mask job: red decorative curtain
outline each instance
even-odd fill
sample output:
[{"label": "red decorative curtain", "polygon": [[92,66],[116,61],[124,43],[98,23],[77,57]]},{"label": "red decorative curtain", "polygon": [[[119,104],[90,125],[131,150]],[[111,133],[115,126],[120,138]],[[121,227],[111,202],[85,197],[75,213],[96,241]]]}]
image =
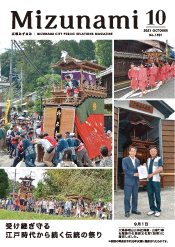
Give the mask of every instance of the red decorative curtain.
[{"label": "red decorative curtain", "polygon": [[104,131],[104,114],[90,114],[90,115],[83,124],[81,124],[79,119],[77,113],[75,113],[75,124],[78,132],[86,146],[89,158],[91,159],[96,157],[96,156],[100,155],[100,147],[103,146],[107,146],[109,151],[111,150],[111,142],[107,137]]}]

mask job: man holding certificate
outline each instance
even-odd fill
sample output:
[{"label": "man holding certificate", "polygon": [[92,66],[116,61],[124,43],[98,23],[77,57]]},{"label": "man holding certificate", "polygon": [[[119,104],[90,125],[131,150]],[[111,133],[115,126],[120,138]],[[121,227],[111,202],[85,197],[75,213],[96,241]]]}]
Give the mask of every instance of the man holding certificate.
[{"label": "man holding certificate", "polygon": [[137,150],[135,147],[130,147],[129,150],[129,157],[123,158],[122,163],[123,170],[125,174],[124,194],[124,199],[125,213],[125,217],[129,217],[130,210],[131,208],[130,203],[131,193],[132,195],[132,213],[139,215],[142,213],[138,211],[137,210],[138,192],[139,183],[139,179],[138,168],[140,164],[140,161],[136,158],[135,158]]},{"label": "man holding certificate", "polygon": [[[147,162],[143,164],[143,165],[147,167],[148,172],[147,181],[147,190],[149,202],[150,210],[152,211],[148,212],[148,215],[153,215],[154,213],[156,217],[159,217],[160,215],[161,210],[160,208],[161,204],[160,189],[160,172],[161,172],[163,167],[163,163],[161,157],[157,156],[157,151],[156,147],[152,147],[151,149],[150,147],[150,152],[151,158],[148,158]],[[156,200],[156,205],[158,206],[155,206],[155,198]]]}]

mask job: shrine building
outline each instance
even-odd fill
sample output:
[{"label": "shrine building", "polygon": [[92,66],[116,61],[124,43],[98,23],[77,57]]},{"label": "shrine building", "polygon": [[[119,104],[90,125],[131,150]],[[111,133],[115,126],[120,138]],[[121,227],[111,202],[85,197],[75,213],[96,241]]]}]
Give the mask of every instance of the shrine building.
[{"label": "shrine building", "polygon": [[[158,149],[158,154],[163,160],[163,171],[161,174],[161,187],[168,186],[174,186],[174,170],[175,172],[174,161],[175,138],[174,131],[174,120],[170,120],[174,110],[162,100],[141,100],[137,101],[129,100],[121,101],[123,100],[114,100],[114,189],[117,190],[117,186],[124,187],[124,173],[122,167],[122,158],[129,156],[129,149],[132,145],[137,148],[137,152],[136,157],[140,160],[140,164],[145,163],[150,156],[149,151],[150,147],[154,146]],[[140,186],[146,186],[146,180],[144,181],[140,181]]]}]

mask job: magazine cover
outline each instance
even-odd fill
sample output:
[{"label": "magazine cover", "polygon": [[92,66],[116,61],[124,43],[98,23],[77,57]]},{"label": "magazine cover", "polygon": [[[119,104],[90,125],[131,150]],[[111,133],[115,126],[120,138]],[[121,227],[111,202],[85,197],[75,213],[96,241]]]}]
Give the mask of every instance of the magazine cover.
[{"label": "magazine cover", "polygon": [[109,246],[118,244],[122,246],[156,244],[160,246],[173,246],[173,237],[175,218],[175,165],[174,161],[175,139],[174,129],[175,113],[175,45],[172,0],[166,4],[162,1],[152,3],[136,1],[115,2],[73,1],[64,2],[52,1],[48,2],[36,1],[25,2],[19,0],[2,3],[0,19],[0,198],[0,236],[2,244],[18,244],[22,245],[41,244],[46,247],[50,244],[67,245],[92,245]]}]

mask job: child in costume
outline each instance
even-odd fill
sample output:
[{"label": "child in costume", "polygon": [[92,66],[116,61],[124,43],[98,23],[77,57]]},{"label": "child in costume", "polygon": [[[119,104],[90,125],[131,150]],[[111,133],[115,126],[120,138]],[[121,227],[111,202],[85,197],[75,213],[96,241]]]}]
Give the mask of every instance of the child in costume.
[{"label": "child in costume", "polygon": [[139,89],[142,91],[139,97],[139,98],[143,97],[143,93],[145,90],[145,94],[149,93],[148,92],[146,89],[147,81],[147,69],[144,67],[145,65],[143,61],[140,66],[140,69],[138,73]]},{"label": "child in costume", "polygon": [[155,82],[155,78],[157,74],[157,68],[154,62],[152,63],[152,67],[149,68],[149,86],[151,86],[151,92],[153,88],[153,85],[156,89],[157,86]]},{"label": "child in costume", "polygon": [[131,68],[128,72],[128,76],[130,80],[131,78],[131,88],[133,89],[132,93],[135,93],[137,88],[138,88],[138,71],[136,67],[134,67],[134,63],[131,63]]}]

